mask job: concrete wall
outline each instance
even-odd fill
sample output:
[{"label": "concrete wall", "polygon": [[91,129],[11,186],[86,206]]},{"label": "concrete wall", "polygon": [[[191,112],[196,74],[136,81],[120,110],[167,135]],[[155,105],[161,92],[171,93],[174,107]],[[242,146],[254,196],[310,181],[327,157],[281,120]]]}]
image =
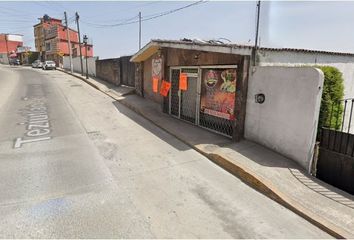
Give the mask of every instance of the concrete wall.
[{"label": "concrete wall", "polygon": [[[88,74],[91,76],[96,76],[96,60],[99,58],[95,57],[90,57],[87,59],[88,63]],[[74,72],[79,73],[81,73],[81,68],[80,57],[77,57],[73,58],[73,68]],[[64,56],[63,59],[63,68],[67,70],[70,70],[70,61],[69,56]],[[83,69],[85,75],[86,73],[86,58],[83,58]]]},{"label": "concrete wall", "polygon": [[120,85],[135,86],[135,64],[129,61],[132,56],[125,56],[118,58],[110,59],[96,60],[96,67],[97,77],[116,85]]},{"label": "concrete wall", "polygon": [[8,63],[8,58],[6,53],[0,53],[0,64],[8,64],[9,62]]},{"label": "concrete wall", "polygon": [[121,76],[120,74],[121,82],[124,85],[131,86],[135,86],[135,64],[131,62],[130,61],[131,56],[122,56],[124,57],[120,57],[120,68]]},{"label": "concrete wall", "polygon": [[[251,69],[248,88],[246,110],[245,133],[245,138],[268,147],[281,154],[294,160],[307,170],[309,170],[312,160],[316,135],[323,83],[323,73],[318,69],[307,67],[270,67],[258,67]],[[265,94],[265,102],[261,104],[255,102],[255,95],[261,93]]]},{"label": "concrete wall", "polygon": [[120,73],[120,69],[119,67],[120,63],[119,58],[115,58],[117,59],[108,59],[100,60],[96,61],[96,69],[97,77],[101,79],[116,85],[119,85],[120,83],[120,79],[119,77]]}]

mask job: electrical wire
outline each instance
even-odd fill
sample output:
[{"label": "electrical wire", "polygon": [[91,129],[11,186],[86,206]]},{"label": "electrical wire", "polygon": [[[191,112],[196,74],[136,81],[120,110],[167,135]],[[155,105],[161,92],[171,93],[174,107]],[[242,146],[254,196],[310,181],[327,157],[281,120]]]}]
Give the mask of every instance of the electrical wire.
[{"label": "electrical wire", "polygon": [[179,11],[184,9],[187,8],[203,3],[205,3],[209,0],[202,0],[195,2],[185,6],[183,6],[179,8],[174,9],[163,12],[147,15],[144,17],[149,19],[145,19],[147,20],[162,16],[163,16]]},{"label": "electrical wire", "polygon": [[[120,9],[120,12],[126,12],[133,9],[140,9],[146,7],[146,6],[163,2],[165,1],[153,1],[151,2],[140,4],[136,6],[125,8],[124,9]],[[92,18],[104,15],[107,16],[107,11],[104,11],[103,15],[102,13],[93,15],[89,15],[85,17]],[[117,21],[121,21],[121,19],[117,19],[115,20],[105,20],[102,22],[110,22]],[[116,9],[114,13],[117,13]],[[122,21],[124,21],[123,19]]]},{"label": "electrical wire", "polygon": [[87,22],[83,20],[80,21],[89,25],[101,28],[102,27],[115,27],[123,25],[126,25],[138,22],[138,20],[136,21],[130,22],[135,19],[136,19],[140,16],[136,15],[133,17],[125,19],[118,23],[114,24],[97,24],[89,22]]},{"label": "electrical wire", "polygon": [[[142,22],[148,21],[154,19],[168,15],[187,8],[201,4],[206,2],[208,1],[203,0],[199,0],[201,1],[194,2],[190,4],[174,9],[163,12],[158,13],[149,15],[141,19]],[[139,22],[138,16],[135,16],[129,19],[125,19],[127,20],[125,21],[113,24],[97,24],[88,22],[81,20],[84,23],[93,27],[100,28],[104,28],[115,27],[132,24]],[[133,20],[136,19],[138,20]]]}]

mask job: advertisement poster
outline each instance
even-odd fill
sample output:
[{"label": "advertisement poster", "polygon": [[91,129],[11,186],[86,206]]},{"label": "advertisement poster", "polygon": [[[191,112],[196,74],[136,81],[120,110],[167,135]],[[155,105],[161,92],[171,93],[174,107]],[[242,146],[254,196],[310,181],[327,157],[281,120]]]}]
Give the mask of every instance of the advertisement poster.
[{"label": "advertisement poster", "polygon": [[171,83],[163,80],[161,85],[160,94],[165,97],[167,97],[169,90],[171,86]]},{"label": "advertisement poster", "polygon": [[201,112],[210,115],[230,120],[235,120],[234,111],[235,96],[236,84],[236,69],[203,69],[202,74],[201,99]]},{"label": "advertisement poster", "polygon": [[179,82],[179,89],[185,91],[188,89],[188,77],[186,73],[180,73]]}]

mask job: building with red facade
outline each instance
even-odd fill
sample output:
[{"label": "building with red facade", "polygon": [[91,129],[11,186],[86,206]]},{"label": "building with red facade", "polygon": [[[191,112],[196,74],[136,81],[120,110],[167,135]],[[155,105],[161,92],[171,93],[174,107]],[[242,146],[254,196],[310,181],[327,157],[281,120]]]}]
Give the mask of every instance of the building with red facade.
[{"label": "building with red facade", "polygon": [[8,62],[9,57],[15,56],[16,58],[16,53],[17,47],[19,47],[23,46],[23,36],[18,34],[6,34],[2,33],[1,35],[0,33],[0,63],[7,64]]},{"label": "building with red facade", "polygon": [[[70,44],[71,49],[73,58],[80,55],[80,46],[78,36],[78,32],[70,28],[67,30],[63,25],[61,20],[57,19],[49,18],[49,20],[45,21],[41,18],[41,22],[34,26],[35,39],[39,39],[35,42],[37,51],[41,52],[42,60],[52,60],[56,62],[59,67],[63,62],[63,56],[69,56],[69,46],[68,42],[67,32],[69,32]],[[93,56],[93,48],[92,44],[88,44],[86,54],[85,46],[81,44],[82,55],[86,57],[86,56],[91,57]]]},{"label": "building with red facade", "polygon": [[40,58],[43,62],[44,61],[46,56],[45,45],[45,34],[47,29],[55,25],[61,25],[62,23],[61,19],[49,18],[49,20],[45,20],[44,18],[39,18],[40,21],[41,22],[35,25],[34,26],[34,30],[35,46],[36,52],[37,50],[40,54]]}]

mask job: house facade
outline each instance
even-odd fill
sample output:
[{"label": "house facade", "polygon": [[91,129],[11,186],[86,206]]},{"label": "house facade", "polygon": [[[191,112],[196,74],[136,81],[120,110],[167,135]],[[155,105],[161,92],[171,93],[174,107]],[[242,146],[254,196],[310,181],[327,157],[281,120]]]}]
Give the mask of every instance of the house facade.
[{"label": "house facade", "polygon": [[[54,25],[46,29],[45,45],[46,59],[55,61],[59,65],[63,65],[63,56],[69,56],[70,54],[69,50],[67,32],[66,28],[62,25]],[[69,28],[69,34],[71,51],[73,57],[79,56],[80,47],[82,52],[82,56],[87,57],[93,57],[93,48],[92,44],[87,44],[87,53],[86,48],[82,43],[80,46],[79,41],[78,32],[74,30]]]},{"label": "house facade", "polygon": [[[58,66],[63,66],[63,56],[68,56],[70,55],[68,42],[67,31],[63,25],[61,20],[57,19],[49,18],[49,20],[45,21],[42,18],[40,23],[34,26],[35,42],[36,50],[40,52],[42,60],[51,60],[55,61]],[[74,57],[79,56],[81,46],[82,56],[87,57],[85,56],[92,57],[93,55],[93,45],[88,43],[87,48],[87,53],[86,48],[82,43],[80,47],[78,32],[70,28],[68,29],[71,47],[72,55]]]},{"label": "house facade", "polygon": [[9,58],[13,56],[14,57],[16,57],[16,52],[18,47],[22,47],[23,45],[23,36],[18,34],[7,34],[3,33],[1,34],[0,35],[0,63],[4,64],[8,64],[9,62]]},{"label": "house facade", "polygon": [[324,74],[313,66],[320,65],[327,65],[337,67],[343,74],[346,92],[346,97],[351,97],[354,80],[353,68],[354,60],[354,54],[297,49],[258,48],[255,67],[251,61],[253,46],[184,40],[179,41],[163,40],[152,40],[132,57],[131,61],[136,64],[135,79],[135,86],[137,94],[160,105],[162,111],[171,116],[228,137],[234,141],[244,138],[266,146],[275,151],[296,161],[307,170],[311,169],[317,132],[318,116],[320,109]]},{"label": "house facade", "polygon": [[[181,46],[174,42],[160,41],[152,41],[131,58],[131,61],[137,63],[136,72],[136,89],[139,94],[161,105],[162,110],[172,116],[231,138],[237,140],[243,135],[243,130],[245,115],[246,96],[249,64],[249,56],[242,54],[235,54],[231,52],[223,51],[218,52],[210,49],[202,49],[189,44]],[[168,89],[166,94],[161,92],[166,84]]]},{"label": "house facade", "polygon": [[61,19],[49,18],[49,20],[45,20],[44,18],[39,18],[40,22],[32,27],[34,27],[34,29],[35,47],[36,51],[40,53],[40,58],[43,62],[44,61],[46,56],[45,45],[45,38],[46,30],[52,26],[56,25],[60,25],[62,24],[62,20]]}]

